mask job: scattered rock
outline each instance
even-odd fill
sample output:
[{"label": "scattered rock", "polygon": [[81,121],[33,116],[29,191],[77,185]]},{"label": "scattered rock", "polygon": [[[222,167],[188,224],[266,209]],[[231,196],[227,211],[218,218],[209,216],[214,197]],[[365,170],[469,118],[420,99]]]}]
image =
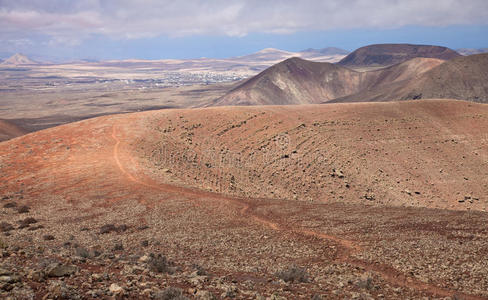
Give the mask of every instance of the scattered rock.
[{"label": "scattered rock", "polygon": [[1,275],[0,278],[0,282],[4,283],[8,283],[12,284],[13,283],[20,282],[20,276],[14,275]]},{"label": "scattered rock", "polygon": [[78,268],[76,266],[72,265],[63,265],[56,263],[55,263],[48,266],[46,274],[50,277],[62,277],[71,275],[77,272]]},{"label": "scattered rock", "polygon": [[210,292],[205,290],[200,290],[196,292],[195,297],[196,299],[203,300],[214,300],[218,299]]},{"label": "scattered rock", "polygon": [[113,283],[112,283],[109,288],[109,291],[114,294],[118,294],[123,292],[123,288],[118,285],[119,284]]},{"label": "scattered rock", "polygon": [[188,300],[188,298],[184,296],[182,290],[178,288],[172,287],[167,287],[164,291],[160,291],[156,293],[155,292],[154,299],[159,300]]}]

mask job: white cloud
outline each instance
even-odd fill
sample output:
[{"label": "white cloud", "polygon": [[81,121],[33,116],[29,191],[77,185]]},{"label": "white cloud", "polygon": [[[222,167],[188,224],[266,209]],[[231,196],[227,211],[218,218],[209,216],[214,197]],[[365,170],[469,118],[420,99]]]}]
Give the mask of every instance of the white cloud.
[{"label": "white cloud", "polygon": [[35,33],[47,35],[55,42],[65,42],[72,44],[93,34],[100,34],[115,38],[125,38],[130,39],[162,35],[177,36],[210,34],[215,35],[242,36],[256,32],[285,34],[299,31],[362,28],[393,28],[408,25],[433,26],[442,26],[458,24],[488,24],[488,0],[374,0],[353,0],[349,1],[339,0],[266,1],[252,0],[215,0],[211,1],[187,0],[183,1],[145,0],[91,0],[87,1],[37,0],[0,0],[0,37],[26,36]]}]

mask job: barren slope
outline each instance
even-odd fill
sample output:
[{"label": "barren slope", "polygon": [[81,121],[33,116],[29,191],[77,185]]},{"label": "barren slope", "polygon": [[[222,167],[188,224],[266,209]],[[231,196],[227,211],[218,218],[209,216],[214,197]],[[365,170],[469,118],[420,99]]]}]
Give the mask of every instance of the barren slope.
[{"label": "barren slope", "polygon": [[325,102],[370,90],[381,91],[382,87],[417,77],[443,62],[442,60],[429,58],[417,58],[380,70],[365,72],[357,72],[334,64],[314,62],[297,58],[293,58],[284,61],[239,84],[223,96],[209,104],[214,106],[231,105],[268,105],[309,104]]},{"label": "barren slope", "polygon": [[377,87],[367,90],[358,91],[358,93],[334,100],[333,102],[379,101],[390,101],[394,99],[402,100],[415,99],[443,98],[452,99],[461,99],[479,102],[488,102],[488,53],[456,58],[441,64],[424,73],[414,77],[407,78],[403,81]]},{"label": "barren slope", "polygon": [[[309,299],[314,293],[332,299],[367,297],[396,299],[460,297],[466,299],[486,299],[488,289],[486,257],[488,233],[486,229],[488,141],[485,130],[488,125],[488,107],[463,101],[434,101],[320,105],[292,107],[233,107],[186,110],[167,110],[101,117],[45,130],[0,143],[0,195],[2,219],[2,273],[18,278],[0,288],[0,296],[13,295],[55,298],[61,290],[91,298],[122,294],[129,298],[150,297],[168,286],[177,286],[191,298],[205,291],[224,298],[253,299],[259,296],[283,296],[290,299]],[[309,279],[304,282],[285,282],[275,273],[292,265],[306,268]],[[60,281],[42,273],[55,262],[76,266],[74,273]],[[172,275],[153,269],[150,258],[140,256],[151,253],[163,254],[171,261]],[[10,203],[30,206],[29,213],[19,213]],[[103,234],[102,225],[115,224],[115,230]],[[114,283],[121,287],[121,292],[110,292],[109,287]],[[24,225],[27,217],[34,218],[37,223]],[[80,253],[80,247],[90,250]]]},{"label": "barren slope", "polygon": [[9,122],[2,120],[0,120],[0,142],[16,137],[23,135],[27,133],[27,131]]},{"label": "barren slope", "polygon": [[375,44],[362,47],[354,51],[340,61],[338,64],[344,66],[353,68],[366,67],[382,67],[397,64],[417,57],[432,58],[447,60],[460,56],[460,54],[450,49],[445,47],[426,45],[398,44]]},{"label": "barren slope", "polygon": [[297,58],[290,58],[269,68],[239,85],[221,98],[216,99],[212,105],[273,105],[317,103],[328,99],[332,99],[349,94],[353,92],[360,79],[359,73],[328,63],[313,62]]}]

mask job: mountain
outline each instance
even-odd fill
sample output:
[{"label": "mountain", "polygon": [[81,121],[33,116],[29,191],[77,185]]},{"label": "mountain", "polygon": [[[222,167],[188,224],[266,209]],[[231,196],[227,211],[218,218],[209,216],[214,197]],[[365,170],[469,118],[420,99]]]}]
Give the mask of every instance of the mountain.
[{"label": "mountain", "polygon": [[5,65],[23,65],[36,64],[38,63],[30,59],[26,56],[22,54],[18,53],[5,60],[0,64]]},{"label": "mountain", "polygon": [[354,51],[338,62],[339,65],[352,68],[371,67],[384,67],[400,63],[416,57],[434,58],[448,60],[460,56],[460,54],[448,48],[439,46],[403,44],[376,44],[362,47]]},{"label": "mountain", "polygon": [[215,106],[228,105],[272,105],[320,103],[358,93],[365,90],[376,89],[398,82],[413,78],[441,64],[443,60],[428,58],[416,58],[384,69],[367,72],[359,72],[334,64],[308,61],[298,58],[291,58],[280,63],[241,83],[223,96],[215,100],[210,104]]},{"label": "mountain", "polygon": [[430,70],[411,78],[367,90],[360,91],[356,94],[333,100],[333,102],[383,101],[417,99],[446,98],[453,99],[468,100],[478,102],[488,103],[488,53],[474,55],[463,56],[447,61],[435,67]]},{"label": "mountain", "polygon": [[350,88],[352,80],[354,86],[359,81],[360,73],[348,69],[334,64],[308,61],[296,57],[288,59],[269,68],[257,75],[245,81],[237,86],[224,96],[215,100],[211,105],[272,105],[295,104],[318,103],[325,100],[340,97],[349,94],[356,90]]},{"label": "mountain", "polygon": [[462,55],[466,56],[476,54],[486,53],[488,52],[488,48],[480,48],[476,49],[470,48],[461,48],[455,50]]}]

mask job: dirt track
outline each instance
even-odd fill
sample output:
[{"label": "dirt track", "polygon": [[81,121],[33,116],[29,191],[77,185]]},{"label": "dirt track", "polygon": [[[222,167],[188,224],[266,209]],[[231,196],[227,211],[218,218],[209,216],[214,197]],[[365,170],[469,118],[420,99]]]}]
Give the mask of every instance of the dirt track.
[{"label": "dirt track", "polygon": [[[107,248],[114,236],[102,236],[92,241],[93,231],[103,224],[124,222],[134,229],[115,238],[120,239],[129,253],[140,253],[139,241],[150,237],[152,251],[162,251],[184,269],[195,262],[208,268],[214,276],[226,275],[241,292],[237,298],[254,298],[242,278],[253,278],[254,290],[266,296],[276,292],[288,297],[305,298],[312,294],[322,294],[337,298],[352,297],[356,294],[390,298],[417,298],[426,295],[440,297],[456,295],[468,299],[486,299],[486,269],[479,259],[486,248],[486,213],[426,209],[421,206],[431,206],[428,201],[419,201],[418,208],[387,206],[363,198],[356,185],[360,178],[352,178],[350,192],[342,194],[344,201],[309,202],[280,196],[267,199],[266,192],[257,192],[255,197],[244,196],[250,187],[227,164],[221,178],[234,174],[236,190],[221,184],[211,186],[209,180],[216,178],[197,165],[192,168],[184,161],[173,160],[172,166],[154,164],[154,145],[161,141],[161,125],[174,128],[162,141],[181,153],[182,147],[189,147],[195,153],[202,153],[200,146],[206,130],[220,136],[218,147],[234,140],[237,150],[245,141],[246,133],[233,134],[231,140],[224,136],[231,130],[243,130],[255,120],[272,128],[263,136],[270,138],[281,132],[288,131],[288,138],[307,137],[307,132],[302,131],[296,136],[286,129],[315,122],[312,118],[324,118],[316,107],[310,107],[311,116],[302,113],[308,109],[299,108],[301,119],[297,120],[291,109],[266,108],[265,112],[270,115],[275,110],[283,123],[273,125],[273,118],[253,118],[242,124],[242,120],[257,115],[258,108],[237,109],[237,116],[229,108],[203,110],[206,114],[194,111],[165,111],[106,117],[86,121],[32,134],[0,144],[1,156],[0,165],[3,194],[18,202],[30,205],[34,216],[46,226],[34,232],[15,231],[4,239],[23,246],[29,238],[39,244],[62,243],[74,232],[79,243]],[[486,128],[483,122],[487,122],[486,108],[462,102],[438,102],[415,108],[414,103],[402,108],[430,113],[430,105],[437,105],[437,112],[444,112],[439,119],[431,119],[432,123],[446,121],[445,112],[455,112],[447,120],[463,127],[452,133],[465,147],[474,149],[478,154],[468,155],[464,165],[480,164],[474,172],[483,173],[483,163],[466,161],[475,157],[486,158],[486,138],[462,120],[476,117],[479,128]],[[283,285],[262,281],[290,263],[307,266],[313,282]],[[363,117],[373,112],[372,106],[339,106],[326,108],[336,116],[327,115],[328,119],[350,118],[351,107],[359,108]],[[208,119],[193,135],[181,134],[201,119]],[[356,283],[366,273],[374,284],[366,289]],[[56,242],[42,241],[41,236],[47,232],[56,232]],[[14,222],[20,217],[3,208],[6,221]],[[456,169],[444,166],[444,172],[454,173],[466,171],[467,167]],[[480,199],[470,207],[483,209],[487,199]],[[464,206],[456,200],[442,205],[446,208]],[[226,116],[236,117],[237,127],[225,121]],[[189,184],[187,174],[192,174],[200,184]],[[332,176],[327,168],[327,180],[336,181],[339,173]],[[219,287],[207,284],[206,288],[218,294]],[[149,225],[149,231],[135,230],[141,224]],[[453,273],[469,272],[469,276],[451,277]],[[347,178],[352,175],[348,168],[341,170]],[[388,106],[382,106],[380,115],[383,119]],[[252,147],[261,145],[255,140],[247,140]],[[167,284],[183,285],[168,278]],[[440,249],[444,247],[455,250],[454,254]],[[409,135],[426,133],[425,128]],[[218,191],[204,191],[205,185]],[[468,134],[473,139],[465,139],[460,133]],[[88,232],[78,232],[83,227],[90,228]],[[156,239],[161,239],[162,246],[157,246]],[[310,169],[311,178],[318,175]],[[482,189],[484,178],[478,178]],[[261,137],[253,131],[249,136]],[[465,253],[456,259],[455,253]],[[295,158],[299,161],[310,155]],[[326,279],[320,276],[329,271]],[[183,128],[175,122],[183,122]],[[382,165],[385,173],[390,171]],[[282,145],[274,142],[273,147]],[[360,195],[356,200],[352,195]]]}]

